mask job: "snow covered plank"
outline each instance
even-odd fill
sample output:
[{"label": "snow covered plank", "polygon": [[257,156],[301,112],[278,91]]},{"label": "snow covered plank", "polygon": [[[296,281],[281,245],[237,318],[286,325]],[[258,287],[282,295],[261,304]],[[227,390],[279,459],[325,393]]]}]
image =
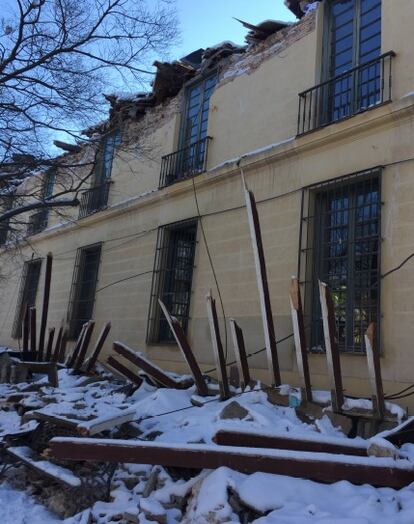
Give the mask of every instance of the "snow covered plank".
[{"label": "snow covered plank", "polygon": [[163,302],[159,298],[158,300],[159,304],[168,323],[172,333],[189,367],[197,388],[198,394],[201,396],[208,396],[208,388],[196,359],[182,327],[177,318],[171,316]]},{"label": "snow covered plank", "polygon": [[249,385],[251,380],[248,362],[246,354],[244,339],[242,330],[234,319],[230,319],[230,328],[232,336],[233,341],[233,345],[236,361],[238,371],[240,379],[240,386],[243,390]]},{"label": "snow covered plank", "polygon": [[296,358],[299,375],[301,379],[301,386],[304,394],[304,398],[308,401],[312,401],[312,392],[310,378],[307,350],[302,301],[299,283],[297,278],[293,277],[291,282],[290,291],[290,302],[296,354]]},{"label": "snow covered plank", "polygon": [[23,446],[19,447],[11,447],[7,448],[6,452],[15,459],[24,464],[31,469],[54,480],[71,488],[81,487],[81,480],[70,470],[54,464],[46,460],[42,460],[35,454],[31,448]]},{"label": "snow covered plank", "polygon": [[143,354],[135,351],[120,342],[114,342],[113,347],[115,352],[128,360],[133,364],[137,366],[161,384],[166,387],[174,389],[180,389],[183,387],[181,382],[174,379],[160,368],[145,358]]},{"label": "snow covered plank", "polygon": [[319,288],[323,327],[326,355],[328,370],[328,374],[331,386],[331,398],[333,410],[338,413],[342,410],[344,399],[339,350],[336,338],[336,328],[335,321],[334,306],[331,293],[327,285],[323,282],[319,281]]},{"label": "snow covered plank", "polygon": [[253,192],[248,190],[244,183],[244,191],[252,244],[255,263],[257,280],[259,292],[260,303],[268,365],[269,369],[272,386],[280,386],[281,381],[277,350],[275,331],[272,312],[266,267],[263,244],[259,219],[255,198]]},{"label": "snow covered plank", "polygon": [[220,334],[217,313],[214,299],[209,292],[206,298],[207,302],[207,311],[213,349],[219,384],[220,394],[220,398],[224,400],[230,397],[230,391],[226,367],[226,363],[222,344]]},{"label": "snow covered plank", "polygon": [[414,443],[414,417],[409,417],[408,419],[396,427],[390,430],[385,431],[378,434],[377,437],[381,437],[387,440],[396,446],[400,446],[406,443]]},{"label": "snow covered plank", "polygon": [[[55,414],[49,414],[38,411],[30,411],[23,415],[22,420],[24,423],[30,420],[34,420],[42,422],[48,422],[56,426],[65,428],[72,429],[76,431],[79,424],[79,420],[72,419],[68,416],[59,415]],[[76,415],[75,411],[72,415]]]},{"label": "snow covered plank", "polygon": [[143,379],[121,363],[116,359],[111,356],[107,360],[107,364],[134,384],[139,387],[143,383]]},{"label": "snow covered plank", "polygon": [[112,429],[122,424],[132,421],[137,418],[137,414],[135,408],[130,408],[119,412],[118,414],[113,415],[104,415],[96,418],[92,420],[80,423],[77,427],[77,431],[83,436],[92,436],[106,430]]},{"label": "snow covered plank", "polygon": [[377,343],[377,326],[375,323],[371,323],[368,328],[365,334],[365,340],[369,377],[372,390],[372,395],[373,409],[379,419],[383,419],[385,414],[385,404],[381,373],[381,369],[379,349]]},{"label": "snow covered plank", "polygon": [[79,439],[56,437],[49,442],[50,448],[49,454],[55,458],[68,460],[147,464],[195,469],[213,469],[223,466],[242,472],[262,472],[302,478],[329,483],[345,480],[355,484],[369,484],[379,487],[390,487],[398,489],[408,485],[414,481],[414,469],[412,463],[407,460],[395,460],[391,458],[363,457],[335,455],[327,453],[317,453],[283,450],[276,450],[196,444],[184,444],[149,442],[144,443],[135,441],[106,439]]},{"label": "snow covered plank", "polygon": [[290,436],[277,436],[269,434],[226,430],[219,430],[213,438],[214,442],[221,446],[232,446],[254,448],[261,448],[287,450],[294,450],[306,452],[328,453],[346,455],[367,457],[367,446],[359,442],[354,442],[350,439],[344,439],[326,438],[319,434],[314,437],[308,436],[301,438]]}]

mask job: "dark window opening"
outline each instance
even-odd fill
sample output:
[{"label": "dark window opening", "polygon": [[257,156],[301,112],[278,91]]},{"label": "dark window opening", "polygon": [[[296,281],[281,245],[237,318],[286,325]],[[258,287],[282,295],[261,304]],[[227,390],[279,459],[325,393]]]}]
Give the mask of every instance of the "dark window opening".
[{"label": "dark window opening", "polygon": [[300,277],[305,286],[305,307],[309,325],[310,347],[312,351],[324,351],[324,343],[318,285],[318,279],[327,283],[331,290],[335,308],[337,335],[339,347],[343,352],[361,353],[365,352],[364,335],[371,321],[379,324],[380,292],[381,213],[380,178],[379,171],[375,171],[343,178],[306,189],[302,209],[302,228],[299,270]]},{"label": "dark window opening", "polygon": [[[39,233],[44,230],[47,226],[49,217],[49,208],[43,208],[33,214],[29,217],[27,233],[30,236]],[[53,191],[56,178],[56,173],[53,169],[44,175],[41,197],[42,200],[45,201],[49,199],[53,196]]]},{"label": "dark window opening", "polygon": [[83,324],[92,318],[101,254],[101,244],[94,245],[78,249],[75,264],[68,312],[69,324],[69,337],[73,339],[77,338],[82,328]]},{"label": "dark window opening", "polygon": [[178,319],[185,331],[188,327],[194,260],[196,243],[197,221],[192,220],[161,227],[159,229],[152,287],[147,339],[151,343],[169,343],[174,341],[167,323],[161,312],[158,302],[158,297],[162,300],[170,313]]},{"label": "dark window opening", "polygon": [[27,310],[32,307],[35,306],[41,268],[41,259],[25,262],[23,269],[16,312],[12,332],[12,338],[21,338],[22,334],[22,323]]}]

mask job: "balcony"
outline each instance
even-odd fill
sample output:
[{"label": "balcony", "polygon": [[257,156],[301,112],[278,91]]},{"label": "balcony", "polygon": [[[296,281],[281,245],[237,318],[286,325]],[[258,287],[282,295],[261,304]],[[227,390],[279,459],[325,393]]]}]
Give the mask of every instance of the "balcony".
[{"label": "balcony", "polygon": [[80,199],[79,214],[79,219],[83,218],[92,214],[106,207],[108,202],[109,190],[110,182],[109,180],[98,186],[92,188],[83,192]]},{"label": "balcony", "polygon": [[206,168],[208,151],[208,147],[211,137],[206,137],[190,145],[171,154],[162,157],[160,179],[159,187],[160,189],[176,182],[204,172]]},{"label": "balcony", "polygon": [[388,102],[392,100],[392,60],[395,56],[394,52],[390,51],[373,60],[349,70],[335,77],[299,94],[299,106],[297,134],[302,135],[320,128],[345,119]]},{"label": "balcony", "polygon": [[48,220],[49,210],[45,208],[31,215],[29,218],[27,226],[27,236],[31,236],[41,232],[47,227]]}]

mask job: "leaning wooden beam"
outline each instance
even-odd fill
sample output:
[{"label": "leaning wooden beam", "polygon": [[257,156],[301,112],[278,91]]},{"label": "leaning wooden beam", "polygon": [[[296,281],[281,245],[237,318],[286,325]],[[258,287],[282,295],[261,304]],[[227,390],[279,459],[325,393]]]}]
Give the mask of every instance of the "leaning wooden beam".
[{"label": "leaning wooden beam", "polygon": [[73,367],[74,363],[75,363],[78,356],[79,352],[84,336],[86,330],[88,325],[88,321],[82,325],[82,326],[81,330],[79,334],[74,347],[72,351],[69,355],[66,361],[66,366],[69,368]]},{"label": "leaning wooden beam", "polygon": [[30,308],[26,307],[24,313],[23,321],[22,326],[22,347],[23,355],[27,354],[29,351],[29,343],[30,321],[30,316],[29,309]]},{"label": "leaning wooden beam", "polygon": [[41,317],[39,339],[38,349],[39,355],[38,361],[42,361],[44,356],[44,347],[49,306],[50,290],[52,270],[53,258],[52,254],[48,252],[46,259],[45,279],[43,299]]},{"label": "leaning wooden beam", "polygon": [[316,437],[308,436],[305,438],[299,438],[287,435],[279,436],[270,435],[259,433],[225,430],[219,430],[213,438],[214,442],[221,446],[232,446],[254,448],[261,448],[285,450],[294,450],[306,452],[328,453],[344,455],[359,456],[367,457],[367,445],[355,444],[352,439],[342,439],[328,438],[316,433]]},{"label": "leaning wooden beam", "polygon": [[111,323],[107,322],[104,326],[97,340],[94,348],[92,351],[91,356],[88,361],[85,367],[85,372],[90,373],[94,369],[100,353],[102,349],[111,328]]},{"label": "leaning wooden beam", "polygon": [[30,341],[30,350],[33,354],[37,353],[37,348],[36,344],[37,340],[36,325],[36,309],[35,307],[31,307],[29,311],[30,327],[30,331],[29,335]]},{"label": "leaning wooden beam", "polygon": [[309,479],[321,482],[333,483],[344,480],[357,484],[367,484],[390,487],[398,489],[410,484],[414,481],[414,470],[407,460],[394,460],[390,458],[352,457],[322,453],[318,454],[296,451],[255,449],[225,446],[221,447],[199,444],[185,444],[126,441],[119,441],[111,439],[75,439],[66,437],[55,437],[49,443],[50,449],[49,454],[56,459],[118,463],[133,463],[159,465],[169,467],[182,467],[196,469],[214,469],[222,466],[248,473],[259,471],[269,473]]},{"label": "leaning wooden beam", "polygon": [[136,374],[113,357],[111,355],[107,360],[107,364],[130,381],[137,386],[141,386],[143,379]]},{"label": "leaning wooden beam", "polygon": [[212,344],[214,354],[217,373],[219,383],[220,395],[220,399],[226,399],[230,397],[230,391],[226,367],[226,363],[222,344],[220,334],[215,301],[209,293],[206,298],[207,302],[207,313],[209,322]]},{"label": "leaning wooden beam", "polygon": [[145,358],[143,354],[135,351],[120,342],[114,342],[113,347],[115,352],[128,360],[133,364],[137,366],[152,377],[158,382],[166,387],[175,389],[180,387],[179,383],[157,366]]},{"label": "leaning wooden beam", "polygon": [[78,355],[73,365],[74,371],[80,371],[83,364],[92,335],[94,329],[95,323],[94,321],[90,320],[87,325],[82,341],[80,345]]},{"label": "leaning wooden beam", "polygon": [[324,336],[329,378],[331,387],[331,395],[332,407],[335,412],[340,412],[342,408],[344,400],[339,350],[336,338],[336,332],[334,306],[331,294],[327,285],[319,280],[319,287]]},{"label": "leaning wooden beam", "polygon": [[159,298],[158,300],[159,304],[168,323],[172,333],[189,367],[197,388],[197,391],[200,396],[208,396],[208,388],[200,368],[199,367],[183,329],[177,318],[171,316],[163,302]]},{"label": "leaning wooden beam", "polygon": [[290,302],[295,346],[298,371],[301,381],[301,385],[304,396],[307,401],[312,401],[312,392],[310,378],[308,358],[306,344],[306,340],[302,302],[299,283],[297,278],[293,277],[292,278],[290,289]]},{"label": "leaning wooden beam", "polygon": [[251,191],[244,187],[245,198],[248,216],[251,237],[255,263],[258,286],[259,291],[260,303],[268,365],[270,376],[272,386],[279,386],[281,382],[274,325],[270,297],[267,274],[263,244],[260,225],[255,198]]},{"label": "leaning wooden beam", "polygon": [[58,363],[64,364],[65,360],[66,350],[68,338],[68,331],[66,328],[63,332],[60,346],[58,356]]},{"label": "leaning wooden beam", "polygon": [[49,331],[47,344],[45,356],[45,361],[49,362],[52,358],[53,342],[54,341],[55,329],[54,327],[50,328],[49,327]]},{"label": "leaning wooden beam", "polygon": [[57,337],[56,339],[54,351],[52,353],[51,360],[54,362],[58,362],[58,358],[62,340],[63,328],[62,326],[61,326],[58,331]]},{"label": "leaning wooden beam", "polygon": [[234,319],[230,319],[230,328],[232,336],[233,341],[233,345],[237,367],[240,379],[240,386],[242,390],[246,388],[249,384],[251,380],[248,362],[246,354],[244,339],[242,330]]},{"label": "leaning wooden beam", "polygon": [[371,323],[368,328],[365,335],[365,341],[368,367],[369,377],[373,394],[372,395],[373,409],[379,419],[383,419],[385,414],[385,405],[383,388],[381,374],[381,370],[379,349],[377,343],[377,327],[375,323]]}]

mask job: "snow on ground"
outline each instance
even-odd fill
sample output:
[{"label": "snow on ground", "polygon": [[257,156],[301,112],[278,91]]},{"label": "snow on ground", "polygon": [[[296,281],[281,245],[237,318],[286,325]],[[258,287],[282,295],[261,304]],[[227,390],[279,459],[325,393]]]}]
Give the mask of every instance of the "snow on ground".
[{"label": "snow on ground", "polygon": [[25,492],[16,490],[5,483],[0,484],[0,524],[54,524],[62,521],[48,511],[42,506],[35,502],[35,500]]}]

